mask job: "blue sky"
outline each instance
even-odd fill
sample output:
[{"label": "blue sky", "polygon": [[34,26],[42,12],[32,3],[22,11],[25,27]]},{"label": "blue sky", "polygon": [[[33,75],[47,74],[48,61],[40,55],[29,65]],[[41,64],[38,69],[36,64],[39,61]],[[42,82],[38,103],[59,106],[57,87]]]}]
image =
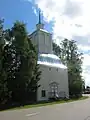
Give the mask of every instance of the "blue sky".
[{"label": "blue sky", "polygon": [[[38,21],[38,16],[34,13],[33,8],[33,3],[23,0],[0,0],[0,18],[4,18],[5,19],[4,26],[6,28],[11,28],[13,24],[16,20],[18,20],[22,21],[28,25],[26,26],[28,31],[28,32],[32,32],[35,28],[37,26],[35,26]],[[44,21],[43,21],[43,17],[42,16],[42,20],[44,24],[45,24],[45,29],[48,29],[46,30],[51,31],[51,25],[47,23]],[[36,9],[38,13],[38,8],[36,8]]]}]

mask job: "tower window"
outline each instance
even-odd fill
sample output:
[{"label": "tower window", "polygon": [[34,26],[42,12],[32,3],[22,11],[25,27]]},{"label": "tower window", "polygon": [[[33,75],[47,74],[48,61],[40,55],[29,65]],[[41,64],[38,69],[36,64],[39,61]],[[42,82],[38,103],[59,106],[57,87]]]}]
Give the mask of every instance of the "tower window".
[{"label": "tower window", "polygon": [[41,91],[42,97],[45,97],[46,95],[46,91],[44,90]]},{"label": "tower window", "polygon": [[49,71],[51,71],[51,68],[49,68]]}]

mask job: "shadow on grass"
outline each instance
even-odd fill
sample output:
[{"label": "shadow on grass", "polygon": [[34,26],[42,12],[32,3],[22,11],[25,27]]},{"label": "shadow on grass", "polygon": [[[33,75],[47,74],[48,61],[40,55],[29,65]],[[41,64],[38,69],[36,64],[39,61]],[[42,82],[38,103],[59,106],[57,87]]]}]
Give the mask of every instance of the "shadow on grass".
[{"label": "shadow on grass", "polygon": [[11,104],[0,105],[0,111],[9,110],[21,109],[25,109],[34,107],[38,107],[50,105],[57,104],[65,103],[72,102],[80,100],[83,100],[89,98],[88,96],[84,96],[79,98],[73,98],[68,100],[64,100],[50,101],[46,101],[35,103],[31,103],[29,102],[25,104],[21,104],[17,103]]}]

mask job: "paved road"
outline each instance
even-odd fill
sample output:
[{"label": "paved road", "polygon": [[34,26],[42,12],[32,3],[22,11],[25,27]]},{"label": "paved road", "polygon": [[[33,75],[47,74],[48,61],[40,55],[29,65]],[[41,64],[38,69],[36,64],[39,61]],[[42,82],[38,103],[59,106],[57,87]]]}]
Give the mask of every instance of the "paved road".
[{"label": "paved road", "polygon": [[0,112],[0,120],[90,120],[90,98],[88,98],[88,99],[80,101],[73,102],[69,103],[60,104],[48,106],[36,108],[26,109],[18,110],[8,111]]}]

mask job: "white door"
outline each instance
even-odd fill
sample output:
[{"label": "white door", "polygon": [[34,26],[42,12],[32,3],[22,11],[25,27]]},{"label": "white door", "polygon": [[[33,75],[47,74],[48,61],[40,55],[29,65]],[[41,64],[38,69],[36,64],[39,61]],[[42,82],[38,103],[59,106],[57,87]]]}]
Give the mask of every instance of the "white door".
[{"label": "white door", "polygon": [[50,91],[51,97],[54,97],[58,95],[58,84],[56,83],[51,83],[50,86]]}]

